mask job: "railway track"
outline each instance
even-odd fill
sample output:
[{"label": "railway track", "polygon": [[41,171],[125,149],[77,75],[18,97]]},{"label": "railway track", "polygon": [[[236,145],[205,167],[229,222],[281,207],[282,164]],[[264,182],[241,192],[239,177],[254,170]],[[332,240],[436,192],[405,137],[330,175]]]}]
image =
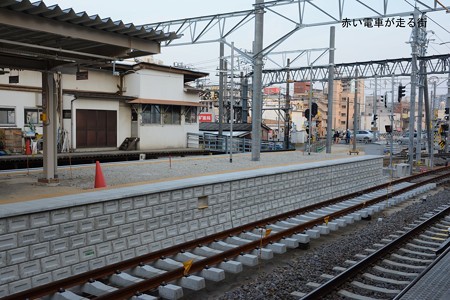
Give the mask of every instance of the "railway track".
[{"label": "railway track", "polygon": [[295,293],[303,299],[319,299],[323,298],[338,299],[392,299],[398,295],[431,264],[438,258],[440,253],[449,245],[445,242],[448,237],[448,229],[450,225],[450,206],[445,206],[436,211],[428,213],[412,224],[384,239],[370,248],[366,249],[366,253],[359,254],[354,258],[360,261],[346,261],[347,267],[334,267],[338,271],[343,271],[338,275],[334,276],[327,274],[323,274],[324,284],[310,282],[309,286],[318,287],[311,292],[303,295]]},{"label": "railway track", "polygon": [[217,282],[225,279],[225,273],[240,273],[245,266],[255,266],[262,260],[269,260],[276,254],[282,254],[289,248],[307,248],[310,239],[314,239],[359,220],[366,218],[383,209],[433,188],[438,183],[449,178],[449,168],[441,168],[433,171],[398,180],[375,187],[269,218],[155,252],[44,285],[5,297],[4,300],[17,299],[33,299],[51,296],[55,299],[153,299],[159,297],[167,299],[180,299],[183,295],[183,288],[195,291],[204,288],[208,280]]}]

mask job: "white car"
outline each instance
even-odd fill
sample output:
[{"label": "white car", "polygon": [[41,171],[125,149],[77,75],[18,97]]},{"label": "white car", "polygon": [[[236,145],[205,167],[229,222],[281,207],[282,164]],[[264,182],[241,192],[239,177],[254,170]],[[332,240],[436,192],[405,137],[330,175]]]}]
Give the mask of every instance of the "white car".
[{"label": "white car", "polygon": [[[365,142],[363,143],[368,143],[376,141],[376,139],[375,135],[372,131],[366,130],[358,130],[356,133],[356,141]],[[352,136],[353,138],[353,133]]]}]

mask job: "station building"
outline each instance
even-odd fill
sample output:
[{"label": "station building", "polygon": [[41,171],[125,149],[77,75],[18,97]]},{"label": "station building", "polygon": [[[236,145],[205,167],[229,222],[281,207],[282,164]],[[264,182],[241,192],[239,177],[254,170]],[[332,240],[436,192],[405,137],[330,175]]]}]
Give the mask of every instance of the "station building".
[{"label": "station building", "polygon": [[36,143],[43,132],[43,122],[58,122],[58,145],[60,151],[68,151],[111,150],[119,148],[126,138],[137,138],[136,149],[165,149],[186,147],[188,132],[199,133],[198,111],[201,105],[199,101],[199,91],[188,84],[209,74],[145,62],[134,62],[117,65],[106,65],[102,68],[81,70],[75,74],[55,74],[58,95],[57,120],[41,120],[45,105],[42,101],[42,76],[40,72],[17,70],[6,70],[0,77],[0,128],[16,129],[26,137],[32,138]]}]

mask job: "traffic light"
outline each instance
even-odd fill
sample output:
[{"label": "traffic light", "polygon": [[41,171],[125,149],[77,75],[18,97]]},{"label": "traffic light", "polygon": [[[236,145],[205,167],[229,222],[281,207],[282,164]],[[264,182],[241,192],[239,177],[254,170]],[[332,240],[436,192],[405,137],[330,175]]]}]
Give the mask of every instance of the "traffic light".
[{"label": "traffic light", "polygon": [[306,109],[305,112],[305,118],[309,120],[310,113],[310,109]]},{"label": "traffic light", "polygon": [[399,85],[398,90],[398,102],[400,102],[402,97],[406,96],[405,95],[405,86]]},{"label": "traffic light", "polygon": [[318,107],[317,103],[312,103],[312,117],[315,117],[317,115],[318,111]]},{"label": "traffic light", "polygon": [[378,119],[378,115],[376,114],[374,114],[373,117],[373,121],[371,123],[372,125],[376,124],[376,120]]},{"label": "traffic light", "polygon": [[382,102],[385,101],[384,96],[385,95],[381,95],[380,98],[381,103]]},{"label": "traffic light", "polygon": [[448,107],[446,107],[445,110],[445,114],[448,115],[450,114],[450,108]]},{"label": "traffic light", "polygon": [[392,127],[389,125],[385,125],[386,134],[387,133],[392,133]]}]

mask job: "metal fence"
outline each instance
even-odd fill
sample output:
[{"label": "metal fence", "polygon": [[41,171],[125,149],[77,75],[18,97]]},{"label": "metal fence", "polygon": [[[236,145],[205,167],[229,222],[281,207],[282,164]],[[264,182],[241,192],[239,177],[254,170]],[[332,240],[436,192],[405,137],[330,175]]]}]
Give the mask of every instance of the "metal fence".
[{"label": "metal fence", "polygon": [[[187,133],[187,148],[194,148],[203,149],[209,151],[221,153],[229,153],[231,148],[234,153],[238,153],[251,152],[252,148],[251,146],[252,140],[244,138],[237,137],[233,137],[231,140],[229,136],[220,136],[216,134],[205,133],[201,134],[193,133]],[[262,140],[261,143],[261,151],[275,151],[284,150],[284,142]],[[290,149],[294,149],[294,145],[290,145]]]}]

